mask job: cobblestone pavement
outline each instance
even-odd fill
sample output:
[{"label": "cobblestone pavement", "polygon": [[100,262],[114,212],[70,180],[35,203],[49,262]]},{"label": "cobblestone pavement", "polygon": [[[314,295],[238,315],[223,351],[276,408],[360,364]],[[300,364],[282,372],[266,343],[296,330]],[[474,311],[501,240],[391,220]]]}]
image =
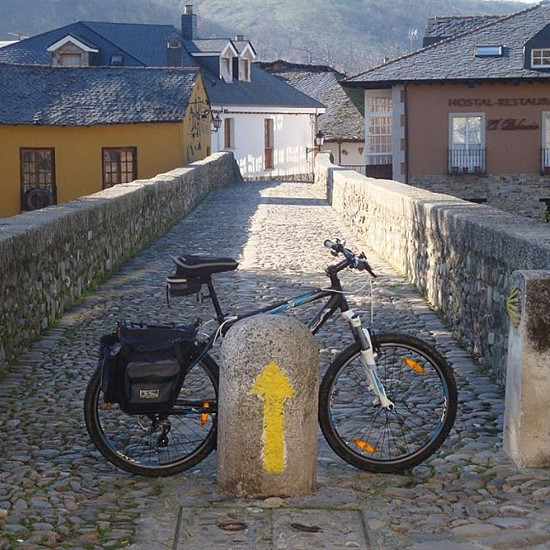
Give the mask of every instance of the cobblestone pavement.
[{"label": "cobblestone pavement", "polygon": [[[264,182],[230,186],[212,195],[169,233],[140,254],[51,329],[18,362],[0,383],[0,549],[68,548],[73,549],[103,549],[129,547],[135,550],[344,548],[438,550],[550,548],[550,470],[518,469],[502,451],[503,392],[460,346],[430,308],[403,279],[358,241],[325,202],[314,197],[310,184]],[[455,426],[439,453],[405,475],[377,475],[360,471],[342,462],[319,437],[317,491],[308,497],[253,500],[233,499],[217,492],[215,453],[189,472],[169,478],[153,479],[132,476],[108,464],[90,443],[83,421],[82,404],[86,384],[95,367],[98,338],[122,319],[147,322],[191,321],[207,307],[187,297],[166,308],[164,278],[172,270],[170,256],[184,252],[233,256],[241,261],[239,271],[219,275],[217,287],[224,305],[239,304],[245,309],[255,303],[294,293],[299,287],[324,284],[323,267],[332,260],[322,245],[324,238],[346,237],[351,248],[365,250],[379,276],[375,286],[377,326],[416,334],[434,343],[454,366],[459,388],[459,410]],[[319,336],[323,365],[350,340],[342,320],[334,318]],[[344,282],[357,289],[356,302],[363,308],[360,274],[349,273]],[[226,530],[227,524],[244,527],[241,531]],[[317,529],[300,530],[300,524]]]}]

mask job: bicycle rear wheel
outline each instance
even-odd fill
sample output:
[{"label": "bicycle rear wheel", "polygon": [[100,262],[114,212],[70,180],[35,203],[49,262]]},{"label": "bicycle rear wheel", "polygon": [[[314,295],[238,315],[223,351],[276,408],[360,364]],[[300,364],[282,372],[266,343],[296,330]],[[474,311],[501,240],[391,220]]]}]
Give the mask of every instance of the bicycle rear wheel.
[{"label": "bicycle rear wheel", "polygon": [[458,398],[455,379],[451,368],[444,358],[431,346],[417,338],[401,334],[383,334],[375,337],[380,350],[376,357],[379,377],[389,398],[395,405],[394,410],[388,410],[375,403],[361,359],[359,345],[353,344],[340,353],[329,367],[321,383],[319,399],[319,420],[322,431],[331,448],[345,461],[360,469],[384,473],[395,473],[412,468],[431,456],[440,447],[452,428],[456,415]]},{"label": "bicycle rear wheel", "polygon": [[133,474],[148,476],[170,476],[192,467],[204,459],[216,447],[216,427],[219,368],[215,361],[208,355],[190,369],[174,407],[167,414],[129,415],[121,410],[118,405],[104,403],[101,387],[101,375],[99,369],[95,371],[88,385],[84,400],[84,415],[87,429],[93,443],[103,456],[114,465]]}]

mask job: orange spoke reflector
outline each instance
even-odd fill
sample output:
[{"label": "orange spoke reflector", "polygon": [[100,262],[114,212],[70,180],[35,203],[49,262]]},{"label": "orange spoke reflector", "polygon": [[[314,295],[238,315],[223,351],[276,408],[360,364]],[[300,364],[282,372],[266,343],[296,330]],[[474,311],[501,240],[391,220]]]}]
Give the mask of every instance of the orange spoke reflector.
[{"label": "orange spoke reflector", "polygon": [[420,374],[425,374],[425,370],[423,366],[421,365],[416,361],[407,357],[406,357],[402,359],[404,360],[404,361],[411,369]]},{"label": "orange spoke reflector", "polygon": [[[205,412],[201,414],[201,426],[204,426],[208,420],[210,414],[206,412]],[[209,409],[211,407],[210,406],[209,402],[204,402],[203,404],[203,408],[205,409]]]},{"label": "orange spoke reflector", "polygon": [[354,438],[353,442],[361,449],[366,452],[373,453],[377,452],[377,449],[368,443],[364,441],[357,438]]}]

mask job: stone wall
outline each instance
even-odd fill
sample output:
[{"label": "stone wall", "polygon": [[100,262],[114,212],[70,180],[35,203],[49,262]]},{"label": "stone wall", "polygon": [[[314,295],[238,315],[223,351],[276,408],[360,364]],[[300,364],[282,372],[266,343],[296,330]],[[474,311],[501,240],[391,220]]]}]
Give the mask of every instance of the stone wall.
[{"label": "stone wall", "polygon": [[188,213],[212,190],[241,179],[238,167],[230,153],[219,153],[183,168],[179,168],[151,179],[122,184],[86,197],[56,206],[0,220],[0,368],[22,351],[88,291],[96,286],[146,245],[166,232],[171,226]]},{"label": "stone wall", "polygon": [[520,214],[538,221],[544,220],[546,203],[550,206],[550,191],[549,187],[550,179],[549,175],[517,174],[489,174],[485,175],[467,174],[447,176],[436,175],[432,176],[415,176],[410,179],[410,184],[436,193],[450,193],[454,196],[470,201],[481,202],[504,211]]},{"label": "stone wall", "polygon": [[484,205],[475,204],[447,195],[439,194],[393,181],[372,179],[330,164],[329,154],[320,154],[317,159],[314,184],[356,233],[393,266],[405,275],[440,312],[465,345],[485,364],[491,368],[500,382],[505,381],[509,326],[507,301],[512,289],[511,276],[515,270],[544,270],[550,267],[550,226]]}]

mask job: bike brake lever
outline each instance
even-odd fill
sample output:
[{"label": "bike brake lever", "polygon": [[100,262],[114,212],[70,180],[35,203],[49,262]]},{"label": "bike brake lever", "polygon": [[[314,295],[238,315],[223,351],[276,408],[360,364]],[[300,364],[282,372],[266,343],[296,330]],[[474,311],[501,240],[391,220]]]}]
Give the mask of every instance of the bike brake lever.
[{"label": "bike brake lever", "polygon": [[[365,270],[374,278],[378,277],[377,276],[372,269],[370,265],[367,260],[366,255],[362,251],[357,258],[358,259],[358,269],[361,270]],[[359,267],[360,264],[361,267]]]}]

